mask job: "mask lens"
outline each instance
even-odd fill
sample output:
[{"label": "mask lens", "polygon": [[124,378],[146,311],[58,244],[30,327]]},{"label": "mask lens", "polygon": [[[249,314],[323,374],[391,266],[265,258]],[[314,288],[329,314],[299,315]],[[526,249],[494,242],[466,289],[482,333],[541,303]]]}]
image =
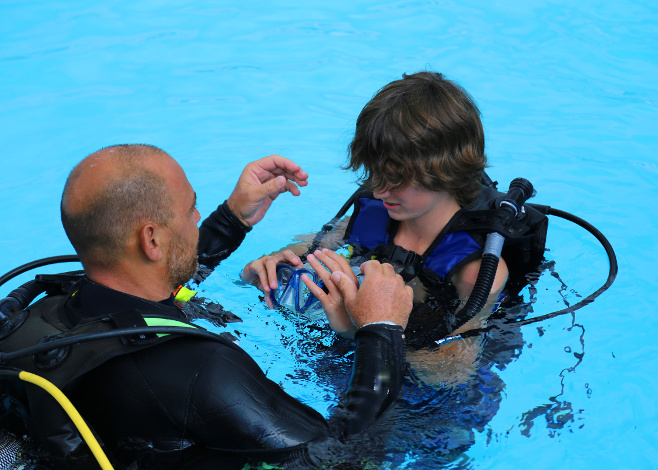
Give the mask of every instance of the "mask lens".
[{"label": "mask lens", "polygon": [[316,273],[311,271],[304,270],[299,272],[300,278],[298,289],[298,303],[299,307],[297,309],[299,313],[302,313],[314,303],[317,299],[310,289],[306,285],[301,279],[301,274],[307,274],[314,283],[318,284],[318,279]]},{"label": "mask lens", "polygon": [[278,265],[277,268],[277,280],[278,286],[275,290],[271,291],[271,297],[275,304],[279,304],[290,285],[290,281],[293,275],[293,271],[292,268],[286,265]]},{"label": "mask lens", "polygon": [[281,284],[286,285],[289,283],[293,273],[292,269],[287,266],[281,265],[277,267],[277,281],[281,286]]},{"label": "mask lens", "polygon": [[277,279],[278,287],[270,292],[270,297],[275,306],[284,305],[290,308],[294,308],[298,313],[302,313],[314,303],[317,299],[310,289],[309,290],[301,279],[301,275],[305,274],[309,276],[313,282],[322,287],[322,282],[318,280],[316,273],[310,270],[304,269],[297,269],[288,265],[279,265],[277,268]]},{"label": "mask lens", "polygon": [[302,281],[299,286],[299,297],[300,305],[303,306],[305,305],[313,299],[315,298],[315,297],[311,291]]}]

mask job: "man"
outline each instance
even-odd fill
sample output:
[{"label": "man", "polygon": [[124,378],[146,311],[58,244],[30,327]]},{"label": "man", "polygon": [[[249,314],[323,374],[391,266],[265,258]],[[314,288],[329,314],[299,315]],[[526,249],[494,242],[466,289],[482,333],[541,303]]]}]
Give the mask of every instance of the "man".
[{"label": "man", "polygon": [[[403,332],[412,306],[412,292],[390,266],[373,261],[363,264],[364,279],[359,290],[346,274],[338,272],[331,278],[339,287],[352,320],[358,327],[353,376],[344,401],[327,423],[321,415],[285,393],[278,385],[268,380],[251,358],[227,338],[207,339],[173,335],[145,342],[123,337],[123,343],[74,346],[69,357],[54,366],[65,392],[106,446],[116,467],[161,468],[244,468],[245,463],[285,463],[286,468],[320,466],[329,447],[333,456],[341,456],[341,440],[364,429],[393,403],[400,389],[405,366]],[[277,195],[287,191],[297,195],[309,176],[296,164],[275,154],[247,165],[228,200],[197,228],[200,216],[196,208],[196,196],[180,165],[162,150],[146,145],[121,145],[105,148],[85,158],[70,174],[63,193],[61,206],[63,226],[84,267],[86,276],[70,295],[30,307],[32,316],[39,315],[62,328],[94,328],[94,324],[141,325],[146,317],[182,323],[185,315],[173,305],[172,291],[189,280],[197,270],[197,258],[206,264],[215,264],[235,250],[253,225],[261,220]],[[75,434],[63,432],[51,403],[33,390],[29,401],[41,445],[54,454],[73,461],[85,448]]]}]

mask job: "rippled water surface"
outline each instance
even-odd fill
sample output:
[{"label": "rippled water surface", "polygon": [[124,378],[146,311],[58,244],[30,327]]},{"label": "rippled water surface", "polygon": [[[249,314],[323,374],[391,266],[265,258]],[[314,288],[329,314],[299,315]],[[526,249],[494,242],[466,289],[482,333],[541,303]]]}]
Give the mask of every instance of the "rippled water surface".
[{"label": "rippled water surface", "polygon": [[[298,161],[311,175],[301,198],[280,197],[266,219],[251,232],[245,244],[202,285],[203,295],[214,298],[246,320],[236,326],[243,346],[284,389],[327,415],[334,404],[349,361],[331,355],[330,337],[289,314],[265,309],[255,290],[235,283],[243,263],[286,244],[297,234],[314,232],[338,209],[353,189],[353,177],[339,169],[359,111],[378,88],[403,74],[425,69],[440,71],[466,87],[482,110],[492,177],[505,186],[517,175],[531,179],[538,191],[535,201],[582,216],[606,234],[617,251],[620,269],[617,281],[609,291],[579,312],[521,328],[515,339],[520,345],[503,367],[480,371],[481,402],[468,403],[466,389],[423,395],[408,386],[401,400],[398,421],[383,468],[548,469],[652,468],[658,460],[656,389],[657,348],[655,252],[658,247],[658,171],[656,126],[658,122],[658,6],[652,1],[401,1],[389,3],[358,0],[331,2],[114,1],[4,1],[0,3],[0,143],[2,168],[0,190],[2,272],[36,258],[73,252],[59,222],[59,198],[68,171],[84,156],[104,146],[119,143],[149,143],[162,147],[181,162],[197,192],[201,214],[207,214],[228,196],[241,168],[250,160],[276,152]],[[547,253],[563,283],[545,271],[535,289],[530,316],[548,313],[589,294],[604,282],[607,269],[606,255],[592,236],[570,223],[551,218]],[[3,294],[28,278],[23,277],[3,287]]]}]

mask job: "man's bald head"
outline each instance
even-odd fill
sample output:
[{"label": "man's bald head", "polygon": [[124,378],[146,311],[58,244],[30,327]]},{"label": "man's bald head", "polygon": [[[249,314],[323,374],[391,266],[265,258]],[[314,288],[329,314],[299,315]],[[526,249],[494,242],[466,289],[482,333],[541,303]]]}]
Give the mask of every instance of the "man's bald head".
[{"label": "man's bald head", "polygon": [[150,222],[167,225],[173,216],[171,209],[171,198],[167,186],[167,180],[163,175],[164,169],[177,164],[167,153],[156,147],[147,145],[119,145],[104,148],[86,157],[72,171],[67,180],[62,197],[61,208],[62,223],[68,237],[84,264],[112,267],[124,253],[129,236],[143,223]]}]

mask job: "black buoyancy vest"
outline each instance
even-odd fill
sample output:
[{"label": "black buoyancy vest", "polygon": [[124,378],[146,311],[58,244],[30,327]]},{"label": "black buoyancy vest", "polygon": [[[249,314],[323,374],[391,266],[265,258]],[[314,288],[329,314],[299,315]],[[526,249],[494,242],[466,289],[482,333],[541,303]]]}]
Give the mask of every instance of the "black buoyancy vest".
[{"label": "black buoyancy vest", "polygon": [[[156,346],[182,336],[178,334],[161,334],[151,333],[100,338],[52,349],[43,353],[5,360],[6,355],[41,343],[70,337],[83,338],[119,329],[146,327],[177,327],[178,332],[198,333],[208,339],[231,343],[231,338],[213,334],[184,320],[175,306],[153,310],[133,310],[96,317],[83,318],[77,325],[71,327],[66,318],[65,310],[72,294],[48,295],[22,311],[15,313],[0,331],[0,356],[4,365],[24,370],[45,378],[64,391],[80,377],[113,358]],[[57,458],[69,458],[84,448],[83,440],[73,423],[60,407],[36,387],[28,385],[16,389],[19,396],[13,398],[16,404],[13,414],[20,413],[23,417],[20,427],[38,440],[43,448]]]},{"label": "black buoyancy vest", "polygon": [[[164,314],[162,309],[151,311],[141,311],[135,310],[115,313],[99,317],[85,318],[78,325],[69,327],[62,313],[66,303],[70,300],[71,295],[54,295],[43,298],[23,311],[18,313],[10,321],[16,326],[0,338],[0,349],[3,353],[17,351],[30,346],[54,340],[103,332],[121,328],[156,326],[175,326],[200,328],[183,320],[173,306],[171,315]],[[176,337],[171,335],[164,336],[149,334],[106,338],[62,347],[43,353],[15,359],[8,365],[40,375],[61,388],[82,375],[114,357],[151,347]]]}]

